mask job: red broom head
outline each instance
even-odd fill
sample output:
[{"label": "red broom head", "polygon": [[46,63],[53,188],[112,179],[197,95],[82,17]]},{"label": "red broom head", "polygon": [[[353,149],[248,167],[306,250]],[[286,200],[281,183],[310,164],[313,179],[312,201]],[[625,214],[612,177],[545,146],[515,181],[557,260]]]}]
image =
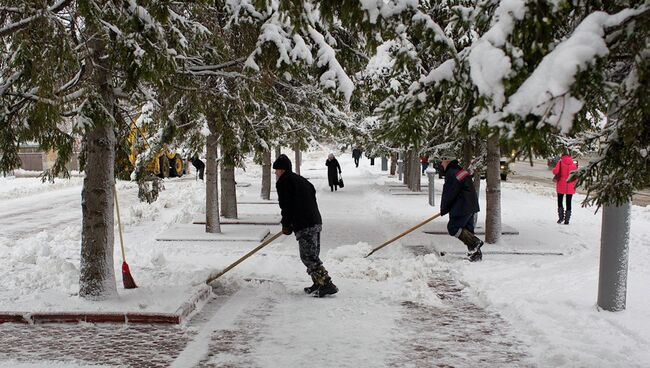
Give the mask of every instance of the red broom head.
[{"label": "red broom head", "polygon": [[137,286],[130,272],[128,264],[125,262],[123,262],[122,267],[123,284],[125,289],[128,289],[137,288]]}]

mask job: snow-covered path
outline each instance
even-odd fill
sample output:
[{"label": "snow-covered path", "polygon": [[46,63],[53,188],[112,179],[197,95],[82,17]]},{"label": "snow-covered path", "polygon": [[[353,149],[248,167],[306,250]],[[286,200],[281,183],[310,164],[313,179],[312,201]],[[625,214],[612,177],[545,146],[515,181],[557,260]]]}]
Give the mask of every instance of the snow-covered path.
[{"label": "snow-covered path", "polygon": [[[504,237],[498,245],[487,246],[484,261],[475,265],[452,256],[440,259],[431,253],[434,246],[445,245],[462,252],[463,246],[453,237],[414,232],[365,259],[369,250],[425,219],[439,210],[428,205],[426,195],[391,195],[387,175],[364,159],[356,169],[349,157],[339,157],[346,186],[333,194],[326,183],[323,151],[306,152],[302,174],[314,183],[324,223],[321,258],[341,291],[335,296],[317,300],[305,295],[301,289],[311,283],[299,258],[295,236],[283,236],[215,282],[215,296],[187,324],[179,327],[124,325],[0,325],[0,367],[56,366],[73,367],[92,365],[150,367],[180,366],[231,367],[385,367],[476,366],[645,367],[650,358],[647,309],[650,299],[643,291],[649,281],[650,249],[650,209],[634,206],[630,248],[629,309],[622,313],[600,313],[594,306],[597,281],[599,218],[591,209],[575,208],[575,219],[570,226],[555,225],[553,188],[503,183],[503,222],[517,228],[521,235]],[[24,306],[86,308],[92,305],[75,297],[80,234],[80,199],[80,180],[43,188],[24,181],[9,190],[0,187],[0,204],[3,208],[0,260],[9,266],[0,283],[1,305],[23,310]],[[210,271],[224,267],[257,245],[252,242],[156,242],[155,235],[177,223],[190,223],[204,212],[204,186],[190,177],[167,181],[158,201],[150,205],[137,202],[134,183],[118,182],[129,262],[144,299],[122,289],[113,307],[139,300],[135,307],[145,309],[174,300],[171,295],[204,279]],[[238,171],[238,187],[241,201],[259,198],[259,167],[252,165],[244,172]],[[564,257],[524,256],[491,253],[500,248],[517,248],[561,249]],[[240,214],[278,215],[277,204],[242,204]],[[32,223],[32,232],[19,227],[12,219],[24,216]],[[279,226],[266,226],[274,234]],[[116,253],[116,270],[122,261]],[[444,227],[445,218],[434,221]]]}]

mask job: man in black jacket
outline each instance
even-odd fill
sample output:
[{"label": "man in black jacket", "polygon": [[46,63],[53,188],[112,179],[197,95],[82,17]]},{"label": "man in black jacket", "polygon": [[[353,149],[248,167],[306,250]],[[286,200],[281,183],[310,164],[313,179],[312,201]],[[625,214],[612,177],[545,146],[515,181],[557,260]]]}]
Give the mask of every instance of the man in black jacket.
[{"label": "man in black jacket", "polygon": [[336,293],[338,289],[332,282],[327,270],[323,267],[322,262],[319,258],[320,248],[320,233],[322,229],[322,220],[317,205],[314,186],[306,179],[292,171],[291,162],[287,156],[282,153],[273,164],[277,180],[276,185],[281,212],[282,233],[289,236],[293,231],[299,244],[300,259],[307,268],[307,273],[312,277],[313,285],[304,289],[307,294],[314,294],[317,298]]},{"label": "man in black jacket", "polygon": [[462,168],[452,154],[447,154],[441,157],[442,165],[445,175],[445,180],[441,199],[440,212],[443,217],[449,212],[450,217],[447,227],[449,234],[458,238],[467,246],[469,260],[473,262],[482,260],[481,248],[484,243],[474,235],[474,216],[479,210],[478,197],[469,172]]}]

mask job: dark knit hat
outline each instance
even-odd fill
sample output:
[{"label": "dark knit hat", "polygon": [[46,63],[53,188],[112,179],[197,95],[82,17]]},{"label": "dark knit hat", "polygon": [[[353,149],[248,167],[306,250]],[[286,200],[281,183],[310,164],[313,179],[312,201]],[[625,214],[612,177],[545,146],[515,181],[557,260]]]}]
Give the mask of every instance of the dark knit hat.
[{"label": "dark knit hat", "polygon": [[288,171],[292,171],[292,164],[290,160],[285,154],[281,154],[275,161],[272,166],[273,169],[280,169]]}]

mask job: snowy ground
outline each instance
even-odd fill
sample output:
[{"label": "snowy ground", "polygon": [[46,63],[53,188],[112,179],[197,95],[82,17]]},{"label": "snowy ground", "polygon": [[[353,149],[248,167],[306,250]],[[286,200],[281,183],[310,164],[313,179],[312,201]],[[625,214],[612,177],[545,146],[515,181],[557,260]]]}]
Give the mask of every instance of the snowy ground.
[{"label": "snowy ground", "polygon": [[[521,350],[523,355],[503,357],[501,366],[608,367],[646,367],[650,365],[650,297],[647,287],[650,275],[650,208],[634,206],[631,234],[627,310],[617,313],[597,311],[596,305],[601,213],[576,205],[583,198],[576,196],[571,226],[555,225],[555,198],[550,179],[548,186],[502,182],[503,222],[519,231],[520,235],[503,237],[499,245],[486,245],[484,261],[473,265],[457,257],[438,257],[430,252],[441,246],[463,248],[459,241],[446,235],[430,235],[418,231],[367,258],[362,258],[369,250],[437,212],[437,207],[429,207],[426,196],[391,195],[386,182],[394,181],[381,172],[379,159],[374,167],[364,158],[356,169],[349,154],[339,155],[346,187],[332,194],[327,186],[324,162],[328,151],[316,150],[305,153],[302,174],[314,183],[324,221],[321,256],[340,291],[335,297],[319,300],[304,296],[301,289],[310,283],[299,258],[294,236],[283,236],[227,274],[216,284],[224,293],[217,304],[186,326],[189,341],[174,358],[172,365],[293,367],[307,364],[317,366],[429,366],[443,363],[458,366],[478,366],[460,345],[481,335],[495,335],[490,339],[481,338],[478,350]],[[204,186],[192,176],[167,181],[160,199],[151,205],[136,201],[137,186],[129,182],[118,182],[128,264],[140,288],[131,291],[119,288],[120,298],[102,303],[82,301],[76,296],[79,258],[81,177],[45,185],[35,178],[0,178],[0,259],[6,272],[0,273],[0,311],[134,310],[139,311],[170,311],[184,301],[212,271],[223,268],[257,245],[252,242],[157,242],[154,237],[176,223],[191,223],[204,213]],[[251,164],[246,171],[237,171],[237,182],[252,185],[237,188],[240,200],[258,200],[260,168]],[[541,256],[490,254],[490,250],[517,249],[561,250],[564,256]],[[239,206],[240,214],[266,216],[279,213],[276,204],[247,204]],[[119,243],[115,243],[115,270],[121,287]],[[18,356],[8,356],[0,366],[18,366]],[[456,348],[457,359],[447,362],[444,355],[453,355]],[[432,348],[439,345],[446,349],[442,356]],[[421,359],[409,363],[401,359],[406,356]],[[444,329],[450,325],[465,337]],[[39,356],[40,366],[52,365]],[[281,228],[265,225],[273,234]],[[240,349],[219,350],[234,345]],[[230,335],[216,332],[239,331]]]}]

